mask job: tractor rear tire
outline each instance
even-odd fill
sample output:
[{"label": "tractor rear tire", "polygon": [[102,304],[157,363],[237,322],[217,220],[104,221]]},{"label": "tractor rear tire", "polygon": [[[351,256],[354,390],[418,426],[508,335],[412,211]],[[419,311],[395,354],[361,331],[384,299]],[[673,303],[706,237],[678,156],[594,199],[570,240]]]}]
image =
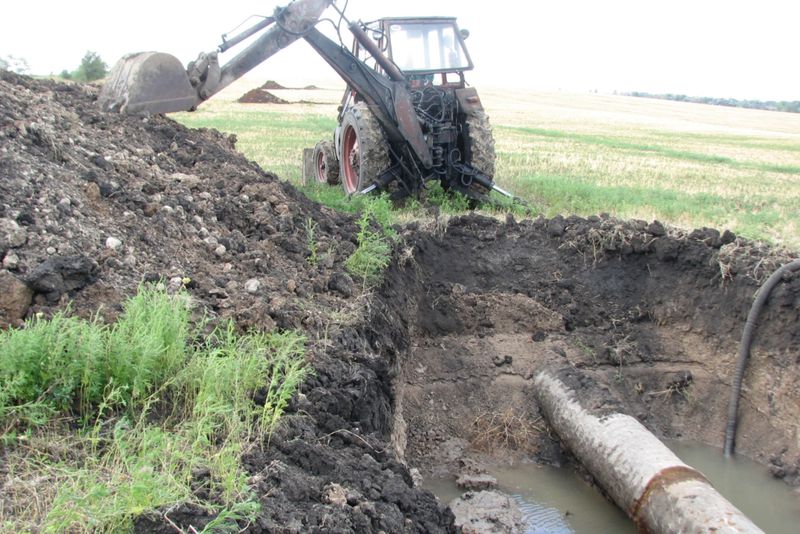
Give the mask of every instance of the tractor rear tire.
[{"label": "tractor rear tire", "polygon": [[[486,175],[493,180],[495,172],[496,153],[494,140],[488,117],[482,112],[466,116],[464,123],[464,161]],[[475,182],[471,187],[479,194],[485,195],[490,192]]]},{"label": "tractor rear tire", "polygon": [[386,136],[379,122],[364,102],[358,102],[346,111],[342,120],[341,182],[347,195],[361,191],[377,179],[381,172],[385,171],[390,166],[389,148]]},{"label": "tractor rear tire", "polygon": [[334,144],[330,141],[321,141],[316,144],[313,152],[314,174],[317,183],[324,184],[335,185],[340,182],[340,166],[335,154]]}]

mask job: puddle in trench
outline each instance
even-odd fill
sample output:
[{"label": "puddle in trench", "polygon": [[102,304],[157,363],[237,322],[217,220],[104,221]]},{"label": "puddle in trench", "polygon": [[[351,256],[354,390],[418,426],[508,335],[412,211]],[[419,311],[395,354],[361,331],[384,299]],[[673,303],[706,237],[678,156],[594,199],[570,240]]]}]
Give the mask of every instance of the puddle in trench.
[{"label": "puddle in trench", "polygon": [[[498,479],[498,489],[512,496],[519,504],[528,525],[527,534],[585,534],[601,532],[635,533],[634,525],[621,510],[605,499],[570,470],[532,464],[523,464],[508,468],[496,468],[489,472]],[[800,494],[782,482],[773,478],[764,467],[745,458],[726,460],[719,449],[700,444],[681,442],[666,443],[683,461],[701,471],[721,493],[766,532],[780,534],[795,534],[800,520]],[[461,495],[462,491],[456,487],[452,480],[427,480],[425,486],[445,503]]]},{"label": "puddle in trench", "polygon": [[[525,534],[555,534],[611,532],[623,534],[636,533],[633,524],[624,513],[584,482],[571,470],[533,464],[522,464],[509,468],[495,468],[488,472],[498,479],[498,489],[512,496],[520,507],[528,527]],[[456,487],[452,480],[427,480],[425,485],[445,503],[461,495],[462,491]]]},{"label": "puddle in trench", "polygon": [[720,449],[696,443],[671,441],[665,443],[685,462],[703,473],[717,490],[737,507],[765,532],[772,534],[797,534],[800,523],[800,493],[772,476],[764,466],[740,456],[729,459],[724,458]]}]

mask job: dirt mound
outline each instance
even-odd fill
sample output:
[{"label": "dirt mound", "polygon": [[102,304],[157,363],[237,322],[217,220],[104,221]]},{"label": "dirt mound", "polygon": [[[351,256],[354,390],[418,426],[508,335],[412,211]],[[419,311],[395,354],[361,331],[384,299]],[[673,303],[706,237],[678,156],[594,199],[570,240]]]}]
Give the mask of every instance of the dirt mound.
[{"label": "dirt mound", "polygon": [[240,97],[236,102],[243,103],[261,103],[284,104],[289,104],[289,102],[276,96],[263,88],[257,88],[247,92]]},{"label": "dirt mound", "polygon": [[260,88],[260,89],[267,90],[278,90],[287,89],[286,87],[273,80],[269,80],[263,84]]},{"label": "dirt mound", "polygon": [[[230,316],[245,326],[250,323],[270,328],[269,316],[284,329],[299,326],[306,312],[289,311],[291,297],[312,297],[338,302],[344,297],[327,289],[327,278],[342,271],[342,262],[353,246],[350,220],[308,201],[295,190],[235,152],[235,139],[211,130],[190,130],[162,116],[136,118],[103,113],[95,107],[95,89],[77,85],[63,85],[4,74],[1,79],[0,132],[4,139],[0,162],[4,178],[0,183],[2,225],[20,234],[16,241],[3,246],[4,266],[36,291],[28,315],[76,298],[77,311],[93,305],[100,294],[111,303],[130,293],[142,279],[189,277],[193,291],[222,316]],[[70,295],[75,288],[64,286],[45,292],[36,268],[57,258],[88,257],[96,280],[86,289]],[[319,223],[319,244],[327,257],[313,270],[305,260],[306,248],[305,221],[310,218]],[[259,282],[258,289],[246,285],[251,278]]]},{"label": "dirt mound", "polygon": [[[47,315],[70,304],[75,313],[87,316],[99,311],[111,321],[142,281],[164,279],[180,284],[183,277],[193,298],[214,317],[234,319],[239,327],[298,329],[307,333],[315,374],[291,409],[304,414],[303,418],[288,417],[269,447],[257,448],[244,460],[264,504],[262,516],[251,532],[308,531],[323,523],[338,531],[451,532],[452,516],[428,493],[411,487],[409,472],[387,452],[391,399],[387,376],[390,363],[378,358],[359,327],[334,324],[331,316],[352,316],[358,326],[362,305],[343,263],[355,247],[353,220],[308,201],[293,188],[234,152],[235,139],[209,130],[190,130],[163,116],[137,118],[103,113],[95,104],[97,89],[80,85],[66,85],[0,72],[0,249],[0,321],[15,324],[39,312]],[[140,532],[174,531],[160,516],[139,518]],[[318,263],[308,263],[306,221],[315,221]],[[188,508],[181,513],[183,528],[208,522],[205,511]],[[338,485],[344,488],[346,503],[330,497]]]}]

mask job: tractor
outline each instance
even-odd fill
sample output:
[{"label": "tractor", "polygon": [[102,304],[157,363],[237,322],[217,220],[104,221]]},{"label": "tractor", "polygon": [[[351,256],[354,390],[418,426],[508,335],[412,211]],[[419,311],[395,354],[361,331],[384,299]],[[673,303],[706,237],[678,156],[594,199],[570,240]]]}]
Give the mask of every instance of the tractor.
[{"label": "tractor", "polygon": [[[178,59],[166,53],[150,52],[127,55],[116,64],[98,99],[105,109],[134,114],[162,113],[191,110],[281,49],[302,37],[348,84],[339,109],[338,123],[331,139],[318,143],[313,152],[313,173],[317,181],[330,184],[341,183],[348,194],[365,194],[376,190],[387,192],[395,199],[420,196],[429,181],[437,180],[446,191],[459,191],[477,203],[487,200],[491,189],[513,198],[494,183],[495,153],[491,128],[476,89],[466,85],[464,73],[474,67],[464,42],[469,33],[458,28],[455,17],[385,18],[370,23],[350,22],[332,0],[296,0],[236,36],[224,39],[214,52],[200,54],[185,70]],[[315,28],[323,12],[331,6],[338,14],[337,32],[345,24],[354,37],[352,47],[343,46],[340,30],[338,43]],[[258,33],[259,37],[221,67],[217,56]]]}]

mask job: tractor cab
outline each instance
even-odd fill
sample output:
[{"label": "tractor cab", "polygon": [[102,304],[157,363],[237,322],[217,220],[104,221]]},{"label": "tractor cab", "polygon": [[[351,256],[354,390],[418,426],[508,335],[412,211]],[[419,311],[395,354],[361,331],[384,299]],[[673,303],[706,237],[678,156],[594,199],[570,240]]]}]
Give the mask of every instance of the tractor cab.
[{"label": "tractor cab", "polygon": [[[410,17],[408,18],[384,18],[366,24],[366,33],[376,44],[381,51],[403,72],[411,83],[412,87],[432,84],[464,87],[464,71],[472,69],[473,64],[463,40],[468,36],[467,30],[459,30],[455,17]],[[367,51],[356,40],[353,53],[377,71],[382,72],[381,68]]]}]

